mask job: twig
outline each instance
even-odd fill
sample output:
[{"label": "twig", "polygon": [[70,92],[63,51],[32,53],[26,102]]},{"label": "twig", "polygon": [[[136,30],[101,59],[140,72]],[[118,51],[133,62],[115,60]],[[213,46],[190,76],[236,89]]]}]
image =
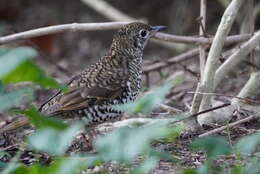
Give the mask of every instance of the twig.
[{"label": "twig", "polygon": [[[231,98],[238,99],[247,103],[252,104],[260,104],[260,100],[256,100],[246,97],[241,97],[245,95],[245,94],[243,95],[241,94],[237,96],[221,94],[217,93],[210,93],[200,92],[196,92],[188,91],[187,93],[195,94],[206,95],[222,96]],[[256,74],[257,73],[253,73],[251,78],[247,83],[251,84],[252,83],[257,82],[259,83],[260,81],[260,73]],[[256,87],[254,84],[254,89],[253,91],[256,91],[260,85],[256,85]],[[250,87],[251,90],[246,89],[249,91],[252,92],[252,87],[251,89]],[[247,93],[247,95],[249,95],[248,92],[244,92],[242,93]],[[255,77],[259,76],[258,77],[258,78]],[[252,82],[250,83],[248,82]],[[251,86],[250,84],[249,86]],[[257,80],[259,81],[256,81]]]},{"label": "twig", "polygon": [[160,108],[166,110],[171,112],[169,113],[173,113],[180,112],[178,113],[182,112],[183,112],[183,111],[177,108],[175,108],[171,106],[169,106],[165,104],[160,104]]},{"label": "twig", "polygon": [[44,27],[36,29],[30,30],[24,32],[13,34],[8,36],[0,37],[0,44],[9,43],[7,42],[16,41],[22,39],[27,39],[31,38],[45,35],[58,33],[68,31],[80,31],[78,30],[87,31],[107,30],[109,30],[116,29],[121,27],[121,26],[126,24],[130,22],[107,22],[105,23],[84,23],[78,24],[80,23],[65,24],[53,26]]},{"label": "twig", "polygon": [[260,31],[259,31],[255,33],[255,34],[252,38],[243,44],[241,45],[240,49],[239,49],[228,58],[217,70],[215,75],[214,82],[214,88],[216,88],[223,78],[237,65],[243,60],[244,60],[249,53],[258,45],[260,44]]},{"label": "twig", "polygon": [[115,8],[105,1],[101,0],[81,0],[81,1],[89,6],[95,10],[109,19],[115,21],[134,21],[137,20],[123,13],[117,9]]},{"label": "twig", "polygon": [[195,92],[193,97],[192,104],[190,111],[192,114],[197,113],[199,111],[200,103],[202,99],[202,95],[197,95],[201,92],[199,91],[203,91],[203,87],[200,83],[200,81],[197,85],[196,90],[196,92]]},{"label": "twig", "polygon": [[[203,24],[202,19],[203,21],[203,17],[201,16],[196,19],[199,24],[200,27],[202,31],[202,33],[198,35],[202,36],[207,37],[206,29]],[[202,4],[202,1],[201,2]],[[206,6],[205,5],[205,7],[206,7]],[[204,10],[204,9],[203,8],[203,10]],[[206,13],[205,12],[205,14],[206,14]],[[201,15],[202,15],[202,14],[201,13]]]},{"label": "twig", "polygon": [[[200,22],[200,26],[199,35],[207,36],[206,35],[206,30],[205,32],[206,22],[206,10],[207,0],[201,0],[200,3],[200,16],[202,20],[198,21]],[[200,81],[204,80],[203,79],[205,69],[206,55],[206,49],[204,45],[200,44],[199,48],[200,60]],[[203,96],[195,94],[193,97],[192,104],[190,111],[193,114],[199,111],[200,104]],[[198,118],[195,118],[191,120],[189,124],[189,122],[186,123],[191,127],[197,127],[199,126],[194,124],[198,124],[197,119]],[[202,87],[201,83],[198,83],[197,86],[196,91],[202,91],[203,85]]]},{"label": "twig", "polygon": [[[165,41],[170,42],[180,43],[193,44],[210,44],[213,42],[213,38],[198,37],[186,36],[180,36],[169,34],[161,33],[157,33],[154,37],[154,38]],[[251,36],[251,34],[244,34],[242,35],[236,35],[230,36],[225,39],[225,45],[228,45],[236,43],[241,42],[248,40]]]},{"label": "twig", "polygon": [[143,69],[143,72],[146,73],[153,71],[170,66],[173,64],[178,63],[193,57],[197,55],[198,55],[199,51],[199,49],[197,48],[190,50],[187,52],[183,53],[179,55],[168,59],[164,62],[160,62],[147,66],[146,65]]},{"label": "twig", "polygon": [[198,75],[199,77],[198,73],[192,70],[185,65],[184,65],[180,63],[178,64],[182,67],[180,68],[183,68],[184,72],[187,72],[198,79],[199,79]]},{"label": "twig", "polygon": [[228,129],[226,128],[230,128],[243,123],[247,122],[251,120],[260,118],[260,115],[257,115],[260,113],[257,113],[248,117],[237,121],[232,123],[225,126],[220,127],[207,132],[200,135],[199,134],[199,138],[200,138],[214,134],[222,131],[223,130]]},{"label": "twig", "polygon": [[[87,31],[108,30],[112,30],[117,29],[123,26],[124,25],[130,23],[128,22],[106,22],[104,23],[80,23],[64,24],[53,26],[44,27],[36,29],[29,30],[27,31],[9,35],[7,36],[0,37],[0,45],[24,39],[28,39],[45,35],[59,33],[67,31]],[[154,37],[154,38],[165,41],[169,42],[182,43],[197,44],[195,43],[209,44],[211,43],[213,39],[211,38],[198,37],[184,36],[179,36],[168,34],[161,33],[157,33]],[[227,37],[226,42],[225,40],[226,45],[245,41],[249,39],[250,39],[251,35],[249,34],[246,34],[242,35],[235,35]]]},{"label": "twig", "polygon": [[[199,33],[200,37],[202,34],[205,38],[206,36],[206,10],[207,0],[201,0],[200,7],[200,14],[201,20],[199,21],[200,23],[200,28]],[[201,82],[203,77],[205,67],[206,57],[206,51],[204,46],[202,45],[199,46],[200,60],[200,74]]]},{"label": "twig", "polygon": [[194,114],[192,114],[188,117],[192,117],[207,113],[218,109],[226,107],[232,104],[229,103],[226,103],[215,107],[213,107],[209,109],[204,110]]},{"label": "twig", "polygon": [[[218,67],[218,59],[220,56],[224,45],[225,39],[229,32],[237,14],[239,9],[242,4],[243,0],[233,0],[229,5],[225,11],[223,15],[212,44],[208,56],[205,68],[204,76],[202,80],[202,86],[204,86],[204,92],[213,92],[214,85],[214,81],[213,81],[215,74],[216,71]],[[203,96],[200,107],[200,110],[204,110],[210,107],[210,96]]]}]

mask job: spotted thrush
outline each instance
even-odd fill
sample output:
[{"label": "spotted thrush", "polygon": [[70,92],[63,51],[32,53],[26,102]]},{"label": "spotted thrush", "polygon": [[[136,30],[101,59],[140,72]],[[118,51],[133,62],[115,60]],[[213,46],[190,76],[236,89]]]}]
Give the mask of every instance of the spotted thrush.
[{"label": "spotted thrush", "polygon": [[68,92],[60,93],[51,99],[40,108],[40,111],[46,115],[56,115],[86,118],[90,125],[114,120],[118,118],[122,115],[121,111],[115,109],[111,105],[122,104],[135,100],[141,88],[143,51],[149,39],[157,32],[165,28],[164,26],[150,26],[143,23],[135,22],[126,25],[119,29],[114,35],[111,47],[107,55],[103,57],[96,63],[90,66],[77,76],[73,77],[67,85],[68,87]]}]

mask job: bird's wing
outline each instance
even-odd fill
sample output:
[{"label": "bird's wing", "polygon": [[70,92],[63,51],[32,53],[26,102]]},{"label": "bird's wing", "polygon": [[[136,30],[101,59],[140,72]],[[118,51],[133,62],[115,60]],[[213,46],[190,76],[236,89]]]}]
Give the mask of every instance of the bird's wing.
[{"label": "bird's wing", "polygon": [[[51,115],[58,114],[64,112],[86,108],[95,104],[100,104],[105,101],[109,99],[113,99],[117,97],[122,94],[123,90],[122,84],[124,84],[126,77],[124,74],[124,69],[120,68],[106,69],[99,65],[94,65],[72,80],[68,85],[68,92],[61,94],[53,98],[50,102],[46,104],[45,110],[42,111],[46,114]],[[114,76],[115,72],[117,75],[117,77]]]},{"label": "bird's wing", "polygon": [[66,111],[75,110],[85,108],[95,104],[99,104],[109,99],[111,99],[115,98],[121,94],[122,92],[122,88],[118,88],[110,89],[103,87],[104,88],[100,87],[94,86],[96,87],[89,88],[85,88],[85,87],[74,90],[71,91],[61,96],[61,97],[57,104],[61,107],[55,112]]}]

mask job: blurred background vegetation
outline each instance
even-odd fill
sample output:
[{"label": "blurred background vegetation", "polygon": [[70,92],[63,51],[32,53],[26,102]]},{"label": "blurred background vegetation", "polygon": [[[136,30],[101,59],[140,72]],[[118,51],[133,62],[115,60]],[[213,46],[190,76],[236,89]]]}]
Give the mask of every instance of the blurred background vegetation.
[{"label": "blurred background vegetation", "polygon": [[[0,116],[6,113],[13,115],[21,114],[27,117],[38,130],[24,138],[24,142],[17,144],[5,137],[0,138],[0,167],[1,173],[7,174],[12,173],[22,174],[59,173],[65,174],[78,173],[132,173],[136,174],[151,173],[173,173],[177,172],[186,174],[227,173],[233,174],[252,173],[260,173],[258,147],[260,138],[259,133],[240,139],[243,133],[239,132],[232,137],[227,132],[228,141],[221,138],[207,138],[194,141],[182,134],[183,125],[179,124],[169,127],[168,120],[160,121],[143,126],[137,125],[117,129],[108,134],[98,137],[94,144],[95,150],[99,153],[90,153],[78,151],[78,144],[72,141],[83,126],[79,123],[68,125],[60,120],[47,118],[38,113],[32,103],[44,99],[48,92],[39,90],[39,85],[43,88],[63,88],[54,79],[64,83],[71,75],[79,72],[105,54],[109,48],[114,31],[100,31],[84,32],[68,32],[38,37],[1,46],[0,53]],[[72,0],[28,0],[24,1],[10,0],[0,0],[0,35],[2,36],[16,33],[45,26],[72,23],[105,22],[111,21],[80,1]],[[163,25],[168,26],[167,33],[188,36],[198,36],[199,30],[199,24],[197,20],[200,14],[200,2],[193,0],[139,0],[125,1],[107,0],[107,2],[124,13],[136,19],[143,19],[154,25]],[[128,112],[141,113],[151,113],[155,107],[167,99],[174,100],[167,95],[173,92],[176,96],[176,91],[170,90],[173,85],[176,90],[186,90],[184,86],[178,89],[179,85],[183,80],[177,79],[170,84],[162,81],[165,72],[161,72],[160,76],[153,76],[152,83],[159,87],[150,94],[143,97],[134,104],[129,106],[123,106],[122,109]],[[165,45],[152,42],[145,51],[144,58],[146,62],[164,60],[196,46],[192,45],[176,44]],[[224,11],[230,0],[208,0],[206,29],[208,36],[214,35]],[[243,19],[247,12],[241,10],[230,34],[240,34]],[[182,94],[173,102],[183,110],[187,110],[184,106],[191,101],[191,97]],[[255,0],[255,12],[256,16],[255,31],[260,29],[260,3]],[[22,82],[32,81],[34,85],[25,85],[21,88],[11,87],[7,84]],[[198,73],[199,59],[193,59],[191,69]],[[185,81],[184,85],[196,82],[196,77],[191,76]],[[183,70],[183,66],[173,68],[174,71]],[[233,92],[233,85],[225,90]],[[189,89],[195,89],[196,85],[192,84]],[[19,110],[9,110],[18,106]],[[193,73],[189,68],[189,75]],[[242,79],[242,83],[247,79]],[[1,117],[1,121],[6,120]]]}]

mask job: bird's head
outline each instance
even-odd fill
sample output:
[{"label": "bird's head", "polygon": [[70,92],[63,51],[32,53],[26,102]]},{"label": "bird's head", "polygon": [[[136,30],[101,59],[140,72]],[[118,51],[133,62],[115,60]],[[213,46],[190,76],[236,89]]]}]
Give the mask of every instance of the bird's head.
[{"label": "bird's head", "polygon": [[142,23],[138,22],[134,22],[123,26],[124,27],[120,28],[114,36],[111,49],[112,52],[123,51],[129,52],[138,51],[138,52],[143,51],[143,50],[147,43],[150,38],[156,33],[166,28],[165,26],[152,26]]}]

